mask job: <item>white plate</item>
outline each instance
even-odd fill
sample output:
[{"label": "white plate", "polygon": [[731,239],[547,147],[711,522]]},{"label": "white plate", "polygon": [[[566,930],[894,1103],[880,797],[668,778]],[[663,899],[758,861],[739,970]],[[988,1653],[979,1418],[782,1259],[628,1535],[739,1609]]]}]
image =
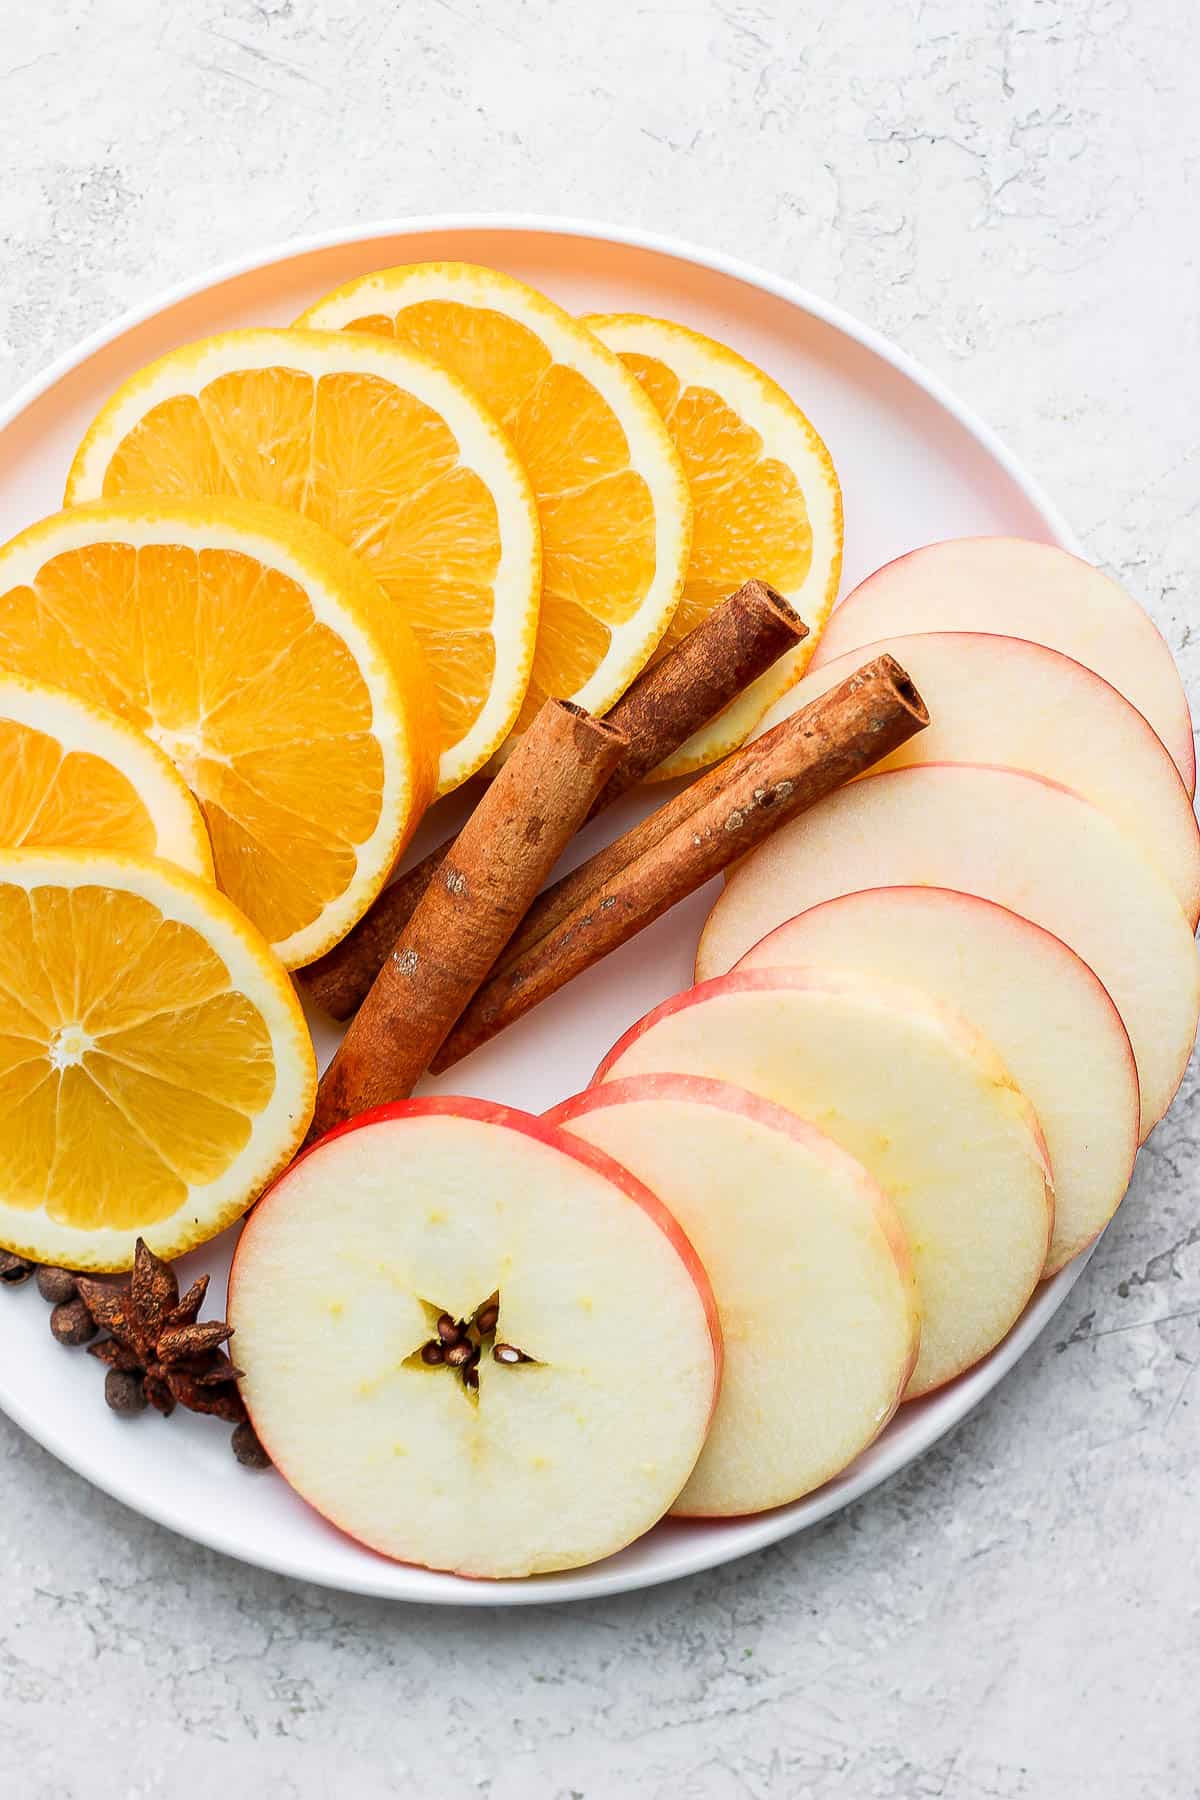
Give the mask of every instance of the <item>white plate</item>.
[{"label": "white plate", "polygon": [[[727,341],[775,376],[809,414],[831,449],[846,495],[845,591],[882,562],[929,540],[974,533],[1015,533],[1076,548],[1063,519],[998,440],[935,381],[881,336],[786,282],[725,257],[641,232],[516,216],[411,220],[306,240],[179,288],[83,344],[19,394],[0,417],[0,541],[58,505],[71,455],[86,425],[115,384],[159,353],[197,336],[247,324],[285,324],[330,287],[373,268],[432,258],[487,262],[526,278],[574,310],[634,310],[676,318]],[[0,1296],[0,1406],[59,1458],[118,1499],[185,1536],[260,1566],[338,1588],[396,1599],[450,1604],[515,1605],[598,1596],[667,1581],[735,1558],[825,1518],[909,1463],[968,1413],[1018,1359],[1058,1308],[1081,1270],[1079,1261],[1041,1290],[1002,1347],[952,1387],[902,1410],[879,1441],[842,1477],[801,1502],[756,1518],[716,1523],[665,1523],[620,1555],[587,1569],[523,1582],[476,1582],[386,1562],[329,1528],[274,1476],[252,1477],[233,1463],[225,1427],[190,1415],[123,1423],[103,1406],[101,1368],[83,1352],[60,1350],[49,1338],[46,1307],[32,1286]],[[716,891],[715,883],[438,1084],[540,1111],[586,1083],[604,1051],[644,1011],[688,982],[697,929]],[[188,1271],[214,1270],[218,1308],[233,1241],[227,1237],[185,1261]],[[614,832],[611,818],[580,845],[580,853]],[[454,821],[454,806],[438,809],[441,830]],[[629,802],[622,828],[646,803]]]}]

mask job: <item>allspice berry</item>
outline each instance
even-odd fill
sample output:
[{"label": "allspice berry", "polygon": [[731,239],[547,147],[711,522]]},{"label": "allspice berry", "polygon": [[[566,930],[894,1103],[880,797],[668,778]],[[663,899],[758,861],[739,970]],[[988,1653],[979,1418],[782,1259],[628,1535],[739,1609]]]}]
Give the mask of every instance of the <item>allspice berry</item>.
[{"label": "allspice berry", "polygon": [[85,1302],[80,1297],[57,1304],[50,1315],[50,1329],[57,1342],[68,1347],[80,1346],[90,1341],[97,1334],[97,1327]]},{"label": "allspice berry", "polygon": [[75,1299],[79,1295],[74,1274],[65,1268],[52,1265],[41,1265],[36,1270],[36,1284],[39,1292],[43,1299],[55,1305]]},{"label": "allspice berry", "polygon": [[265,1470],[271,1466],[271,1459],[249,1423],[244,1421],[236,1426],[231,1436],[231,1446],[238,1463],[250,1469]]},{"label": "allspice berry", "polygon": [[13,1287],[18,1286],[29,1280],[37,1266],[31,1261],[8,1251],[0,1251],[0,1284]]},{"label": "allspice berry", "polygon": [[108,1370],[105,1381],[105,1400],[109,1407],[118,1414],[132,1416],[145,1410],[147,1402],[142,1379],[136,1372],[113,1369]]}]

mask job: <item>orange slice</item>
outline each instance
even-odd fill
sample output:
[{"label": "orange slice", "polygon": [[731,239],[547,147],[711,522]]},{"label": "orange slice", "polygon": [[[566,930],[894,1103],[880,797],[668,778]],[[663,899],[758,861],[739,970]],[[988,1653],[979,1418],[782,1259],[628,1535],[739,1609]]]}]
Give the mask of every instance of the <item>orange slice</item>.
[{"label": "orange slice", "polygon": [[166,755],[150,740],[114,714],[61,690],[12,675],[0,675],[0,847],[29,849],[37,847],[93,848],[163,858],[204,879],[213,879],[213,860],[203,818],[188,788]]},{"label": "orange slice", "polygon": [[159,861],[81,851],[0,852],[0,1244],[34,1260],[93,1271],[128,1267],[139,1232],[162,1257],[176,1256],[211,1237],[239,1216],[294,1152],[310,1119],[316,1080],[312,1046],[291,984],[263,938],[215,888]]},{"label": "orange slice", "polygon": [[524,727],[548,694],[602,713],[618,698],[648,659],[674,614],[680,595],[690,539],[690,501],[681,466],[654,408],[616,358],[562,308],[515,278],[474,264],[430,263],[388,270],[349,283],[317,302],[299,323],[372,332],[415,346],[455,371],[507,430],[532,482],[541,522],[543,555],[541,619],[530,687],[518,723]]},{"label": "orange slice", "polygon": [[661,415],[686,469],[694,506],[693,539],[682,599],[662,648],[671,647],[746,579],[757,576],[773,584],[807,621],[811,635],[660,766],[652,779],[666,779],[702,768],[741,743],[769,706],[802,676],[835,599],[841,571],[843,525],[840,487],[829,452],[803,413],[778,384],[751,363],[716,341],[680,325],[639,315],[592,315],[584,321],[637,377]]},{"label": "orange slice", "polygon": [[359,555],[401,610],[422,645],[436,686],[440,725],[439,791],[448,791],[480,767],[506,736],[521,706],[531,667],[540,589],[540,547],[535,503],[523,470],[504,434],[462,383],[415,351],[377,337],[253,329],[229,333],[178,349],[127,381],[96,419],[76,455],[67,486],[67,502],[127,496],[237,496],[282,506],[324,526]]},{"label": "orange slice", "polygon": [[399,613],[352,555],[328,533],[277,508],[228,500],[81,506],[34,525],[0,550],[0,667],[30,678],[48,677],[86,702],[106,707],[153,739],[197,797],[211,836],[217,881],[293,968],[316,958],[348,931],[378,892],[434,790],[437,728],[424,661]]}]

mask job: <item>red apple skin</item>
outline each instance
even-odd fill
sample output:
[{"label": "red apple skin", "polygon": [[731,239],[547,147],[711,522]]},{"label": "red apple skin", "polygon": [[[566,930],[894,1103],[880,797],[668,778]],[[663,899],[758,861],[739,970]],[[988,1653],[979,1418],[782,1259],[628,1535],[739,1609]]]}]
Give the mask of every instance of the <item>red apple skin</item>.
[{"label": "red apple skin", "polygon": [[[796,970],[765,968],[740,971],[734,970],[671,996],[633,1025],[608,1052],[596,1070],[588,1091],[605,1083],[606,1073],[634,1042],[660,1019],[698,1002],[708,993],[745,992],[783,987],[805,987],[807,983],[802,972]],[[1050,1157],[1040,1128],[1030,1108],[1030,1122],[1048,1182],[1052,1179]],[[925,1389],[918,1398],[924,1400],[970,1371],[962,1370]],[[1053,1222],[1051,1212],[1047,1224],[1047,1251]]]},{"label": "red apple skin", "polygon": [[[406,1117],[450,1116],[494,1124],[522,1132],[567,1155],[605,1177],[646,1214],[668,1240],[685,1267],[702,1304],[713,1357],[713,1381],[709,1415],[710,1422],[719,1400],[724,1358],[724,1345],[716,1302],[708,1276],[692,1244],[663,1203],[620,1163],[545,1119],[496,1103],[469,1096],[449,1095],[406,1100],[369,1110],[335,1127],[303,1151],[268,1188],[246,1220],[233,1257],[228,1284],[228,1303],[232,1311],[241,1261],[263,1211],[277,1200],[293,1169],[340,1136]],[[289,1477],[285,1462],[275,1455],[268,1437],[258,1433],[281,1476],[302,1499],[304,1489]],[[384,1554],[322,1514],[317,1514],[341,1534],[376,1556]],[[468,1568],[442,1571],[473,1580],[503,1580]],[[257,1433],[259,1428],[251,1410],[249,1418]]]},{"label": "red apple skin", "polygon": [[[1197,763],[1189,702],[1181,680],[1177,719],[1167,749],[1178,765],[1189,796],[1195,797],[1197,785]],[[934,543],[918,546],[891,559],[867,576],[835,605],[834,613],[838,613],[862,596],[878,581],[925,552],[938,547],[939,542],[955,542],[961,540],[940,540]],[[1169,645],[1149,615],[1131,595],[1127,595],[1131,612],[1140,616],[1149,632],[1160,641],[1165,657],[1174,662]],[[966,540],[975,543],[991,543],[1002,547],[1015,540],[1005,537],[991,537],[977,534]],[[1043,545],[1090,570],[1095,566],[1056,545]],[[811,662],[814,669],[829,659],[823,653],[824,645],[819,639]],[[1018,539],[1022,544],[1032,540]]]},{"label": "red apple skin", "polygon": [[[888,887],[854,890],[865,895],[874,894],[883,898],[890,894],[913,894],[934,893],[968,908],[989,908],[1001,913],[1007,913],[1018,922],[1022,930],[1054,944],[1063,942],[1042,926],[985,897],[943,888],[922,888],[898,884]],[[1137,1068],[1132,1046],[1128,1034],[1110,995],[1090,966],[1077,957],[1080,967],[1108,1002],[1114,1023],[1119,1027],[1133,1087],[1137,1092]],[[763,936],[748,955],[768,945],[776,935],[785,933],[792,921],[786,921]],[[1138,1146],[1136,1140],[1130,1145],[1130,1157],[1124,1185],[1127,1189],[1132,1179]],[[1094,1235],[1073,1254],[1072,1261],[1090,1248],[1106,1227],[1101,1225]],[[828,907],[836,907],[845,896],[836,896],[809,909],[814,914]],[[1061,1271],[1053,1269],[1047,1279]],[[599,1070],[595,1079],[601,1079],[603,1074]],[[731,973],[742,968],[739,962]],[[622,1083],[612,1083],[615,1088]],[[615,1048],[610,1057],[617,1053]]]},{"label": "red apple skin", "polygon": [[[587,1088],[550,1109],[542,1118],[553,1127],[563,1127],[584,1113],[629,1101],[658,1098],[696,1101],[733,1112],[784,1133],[808,1148],[822,1151],[833,1143],[811,1123],[789,1109],[731,1083],[699,1075],[650,1072]],[[885,1203],[875,1207],[875,1214],[892,1253],[908,1285],[915,1281],[909,1246],[893,1208]],[[833,1145],[840,1158],[850,1154]]]},{"label": "red apple skin", "polygon": [[[1002,765],[963,763],[955,764],[937,760],[908,765],[904,768],[877,772],[870,772],[859,778],[859,784],[864,785],[873,781],[890,781],[900,778],[915,769],[944,769],[1001,768],[1006,773],[1018,775],[1025,780],[1039,783],[1045,788],[1068,794],[1079,804],[1091,807],[1093,803],[1085,800],[1073,789],[1044,775],[1029,770],[1008,768]],[[1193,1040],[1183,1052],[1177,1070],[1174,1074],[1166,1101],[1160,1112],[1148,1120],[1143,1116],[1141,1143],[1145,1142],[1154,1126],[1159,1123],[1173,1104],[1186,1074],[1194,1047],[1194,1030],[1193,1026]],[[617,1053],[627,1042],[634,1041],[653,1014],[648,1014],[646,1018],[630,1029],[608,1055],[592,1079],[593,1084],[602,1078],[602,1072],[611,1062]],[[707,927],[707,922],[701,929],[701,944]],[[724,878],[727,884],[729,878],[728,872]],[[735,863],[733,873],[740,866]]]},{"label": "red apple skin", "polygon": [[[743,970],[735,969],[669,997],[632,1026],[609,1051],[598,1066],[587,1091],[604,1084],[607,1072],[632,1044],[661,1019],[699,1002],[709,993],[769,991],[787,988],[807,989],[812,982],[803,970],[785,967]],[[1029,1122],[1047,1178],[1051,1180],[1051,1164],[1044,1138],[1030,1106]]]},{"label": "red apple skin", "polygon": [[[1117,711],[1130,713],[1123,726],[1139,741],[1140,754],[1160,761],[1161,778],[1178,802],[1177,816],[1172,819],[1172,837],[1177,834],[1180,848],[1174,874],[1164,870],[1194,931],[1200,921],[1200,824],[1193,809],[1194,775],[1191,790],[1170,752],[1141,712],[1103,677],[1087,665],[1051,647],[994,633],[965,630],[939,630],[912,634],[917,647],[924,638],[956,640],[968,649],[973,645],[990,645],[994,655],[1032,654],[1053,659],[1090,693],[1096,686],[1117,704]],[[816,675],[842,664],[846,675],[865,662],[887,651],[904,663],[905,633],[894,633],[832,658],[816,658]],[[919,753],[909,758],[903,749],[867,773],[883,773],[898,767],[973,760]],[[1010,765],[1054,785],[1059,778],[1017,763]],[[1086,793],[1082,795],[1103,812],[1110,811],[1103,799]],[[1144,848],[1153,861],[1158,861],[1151,833]],[[1058,783],[1073,791],[1070,778]],[[1109,813],[1124,830],[1122,820]],[[924,737],[915,746],[920,753]]]},{"label": "red apple skin", "polygon": [[[607,1106],[655,1098],[695,1101],[734,1112],[788,1135],[808,1148],[825,1149],[832,1142],[812,1124],[790,1110],[734,1084],[703,1076],[658,1072],[632,1076],[601,1085],[594,1085],[549,1110],[543,1117],[554,1126],[568,1126],[574,1118]],[[908,1292],[912,1295],[912,1349],[890,1409],[880,1421],[875,1437],[881,1434],[895,1414],[917,1363],[920,1346],[920,1316],[915,1297],[915,1273],[907,1240],[895,1211],[880,1191],[873,1211]],[[683,1511],[677,1507],[670,1509],[673,1517],[728,1519],[737,1515]],[[835,1146],[839,1158],[848,1154]]]}]

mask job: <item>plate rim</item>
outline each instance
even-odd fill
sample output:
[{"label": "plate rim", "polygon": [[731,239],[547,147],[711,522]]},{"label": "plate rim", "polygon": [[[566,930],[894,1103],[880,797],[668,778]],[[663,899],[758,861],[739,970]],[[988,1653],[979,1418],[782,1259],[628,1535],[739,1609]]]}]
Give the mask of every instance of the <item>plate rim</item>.
[{"label": "plate rim", "polygon": [[285,240],[263,251],[250,251],[172,284],[143,304],[130,308],[95,330],[23,384],[0,410],[0,431],[72,371],[127,332],[205,291],[277,263],[354,243],[448,231],[539,232],[557,236],[598,239],[675,258],[754,286],[801,309],[868,349],[923,389],[991,454],[1053,530],[1062,547],[1080,555],[1080,544],[1062,512],[993,428],[955,395],[940,378],[878,330],[803,286],[725,251],[712,250],[669,234],[580,217],[504,211],[493,213],[440,213],[379,220],[357,227],[340,227]]},{"label": "plate rim", "polygon": [[[962,1422],[1028,1351],[1066,1299],[1092,1256],[1094,1243],[1040,1290],[1000,1346],[954,1385],[953,1391],[933,1396],[913,1440],[881,1454],[872,1467],[840,1477],[793,1505],[805,1506],[802,1520],[787,1507],[735,1522],[750,1528],[735,1550],[724,1549],[718,1531],[699,1533],[673,1552],[668,1568],[593,1565],[548,1576],[493,1583],[446,1575],[443,1586],[421,1595],[395,1592],[395,1575],[411,1567],[365,1552],[362,1572],[315,1573],[288,1554],[248,1550],[216,1523],[198,1528],[180,1523],[169,1507],[117,1473],[98,1477],[73,1450],[70,1441],[6,1391],[0,1391],[0,1408],[27,1435],[91,1485],[155,1524],[240,1563],[328,1589],[402,1604],[495,1607],[560,1604],[658,1587],[739,1559],[820,1523],[913,1464]],[[791,305],[856,343],[912,382],[973,438],[1020,492],[1061,547],[1080,555],[1082,547],[1061,511],[999,435],[937,376],[875,328],[801,285],[735,255],[647,228],[586,218],[507,211],[421,214],[334,227],[248,251],[171,285],[100,326],[24,382],[0,409],[0,433],[77,369],[122,337],[171,309],[239,278],[325,250],[425,234],[481,231],[588,239],[658,254],[738,281]]]}]

